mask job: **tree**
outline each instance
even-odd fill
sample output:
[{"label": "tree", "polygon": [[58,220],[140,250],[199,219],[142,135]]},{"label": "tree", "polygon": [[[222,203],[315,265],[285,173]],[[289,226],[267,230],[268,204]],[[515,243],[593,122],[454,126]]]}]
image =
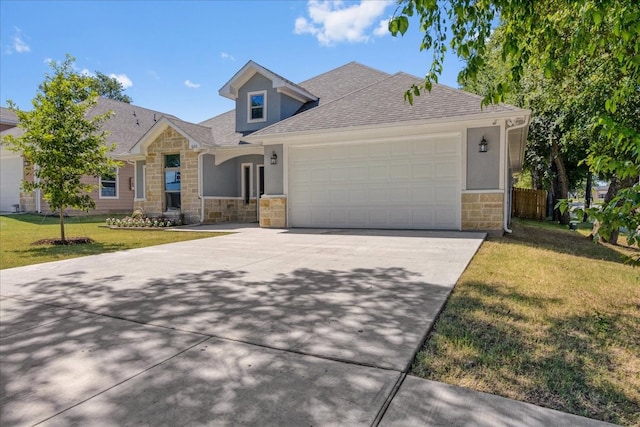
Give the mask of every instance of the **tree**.
[{"label": "tree", "polygon": [[96,70],[96,76],[90,76],[88,77],[91,89],[95,91],[99,95],[111,99],[127,103],[131,103],[132,99],[123,93],[124,89],[123,85],[116,79],[108,76]]},{"label": "tree", "polygon": [[59,212],[61,241],[66,244],[64,224],[64,210],[69,207],[82,210],[88,210],[96,206],[89,194],[97,186],[83,182],[84,177],[97,177],[111,173],[119,164],[106,155],[110,150],[105,143],[106,133],[101,130],[102,123],[110,116],[111,112],[91,118],[87,118],[87,112],[96,104],[97,96],[87,78],[78,74],[73,71],[74,58],[68,55],[62,64],[51,63],[53,74],[47,74],[32,102],[33,109],[27,112],[19,109],[12,101],[8,101],[9,108],[17,113],[19,120],[19,127],[25,131],[19,137],[7,136],[3,140],[11,149],[22,153],[23,157],[33,165],[34,175],[33,181],[23,180],[23,190],[29,192],[40,189],[51,208]]},{"label": "tree", "polygon": [[[574,127],[580,122],[567,99],[582,86],[575,74],[569,74],[562,80],[545,78],[541,69],[527,65],[520,81],[514,83],[510,93],[505,94],[505,101],[523,108],[532,109],[532,114],[524,166],[531,174],[536,189],[549,189],[555,205],[557,200],[568,198],[569,193],[588,175],[588,167],[581,163],[586,157],[586,149],[589,140],[578,132],[574,132]],[[460,80],[463,89],[485,96],[490,93],[494,81],[505,78],[511,72],[501,57],[500,45],[504,38],[504,27],[499,25],[494,31],[487,45],[484,65],[479,69],[475,79]],[[554,209],[554,219],[563,224],[569,224],[569,213]]]},{"label": "tree", "polygon": [[422,84],[411,86],[404,95],[410,102],[424,90],[428,90],[441,72],[445,52],[449,48],[466,61],[466,65],[459,75],[460,80],[474,80],[485,63],[488,43],[492,34],[495,20],[498,16],[505,33],[499,51],[510,72],[493,82],[483,101],[484,105],[502,102],[515,85],[519,84],[528,66],[541,70],[546,78],[562,79],[577,68],[582,70],[586,79],[593,77],[583,65],[595,59],[607,65],[609,86],[602,102],[594,103],[585,122],[598,132],[600,150],[591,148],[587,161],[595,173],[616,175],[617,179],[635,178],[636,185],[619,191],[617,196],[602,211],[590,210],[591,215],[602,221],[601,232],[606,236],[622,225],[628,230],[627,239],[630,244],[640,244],[638,229],[640,211],[640,185],[637,180],[640,175],[640,128],[638,122],[639,110],[635,109],[636,120],[627,120],[618,113],[629,104],[628,100],[638,96],[640,84],[640,9],[634,0],[586,0],[579,2],[552,0],[520,1],[504,0],[473,1],[462,0],[401,0],[395,14],[389,22],[389,30],[393,35],[404,34],[408,30],[411,16],[418,16],[420,31],[425,33],[419,50],[433,50],[433,60]]}]

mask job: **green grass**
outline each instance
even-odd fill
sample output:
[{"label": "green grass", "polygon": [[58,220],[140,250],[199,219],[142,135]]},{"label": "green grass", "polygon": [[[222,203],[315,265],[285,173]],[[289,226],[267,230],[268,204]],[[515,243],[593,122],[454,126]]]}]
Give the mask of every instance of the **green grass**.
[{"label": "green grass", "polygon": [[129,230],[125,229],[113,230],[105,227],[105,220],[108,216],[81,216],[69,217],[65,219],[65,233],[67,238],[78,237],[90,237],[95,243],[63,246],[45,244],[41,245],[33,245],[33,243],[43,239],[56,239],[60,237],[59,221],[57,217],[45,217],[37,215],[11,215],[9,216],[0,216],[0,269],[9,268],[96,254],[196,239],[212,237],[229,233],[191,232],[172,232],[161,229],[151,231],[147,230]]},{"label": "green grass", "polygon": [[459,281],[412,368],[412,375],[462,386],[596,419],[627,425],[640,425],[640,270],[622,262],[622,253],[629,255],[637,249],[597,245],[584,236],[589,230],[576,233],[545,223],[518,221],[513,227],[514,233],[505,237],[488,239],[482,246]]}]

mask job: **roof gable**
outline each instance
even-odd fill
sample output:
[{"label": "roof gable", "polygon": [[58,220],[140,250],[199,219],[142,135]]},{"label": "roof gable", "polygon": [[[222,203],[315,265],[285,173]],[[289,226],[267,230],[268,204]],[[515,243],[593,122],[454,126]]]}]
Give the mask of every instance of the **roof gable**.
[{"label": "roof gable", "polygon": [[301,102],[315,101],[319,98],[300,86],[250,60],[250,61],[237,72],[219,91],[219,95],[233,100],[237,99],[239,89],[252,77],[257,73],[262,75],[272,82],[272,87],[278,92],[286,95]]},{"label": "roof gable", "polygon": [[128,152],[130,154],[146,154],[146,151],[150,144],[168,128],[170,127],[187,139],[190,149],[199,149],[210,146],[215,146],[214,138],[212,132],[212,128],[183,121],[174,117],[168,116],[162,116],[131,148]]}]

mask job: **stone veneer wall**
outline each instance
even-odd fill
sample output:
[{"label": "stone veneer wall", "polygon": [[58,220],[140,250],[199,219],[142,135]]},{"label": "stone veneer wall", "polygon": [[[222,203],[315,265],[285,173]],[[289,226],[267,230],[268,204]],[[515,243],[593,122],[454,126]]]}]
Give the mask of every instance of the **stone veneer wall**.
[{"label": "stone veneer wall", "polygon": [[189,148],[187,139],[173,129],[169,127],[154,141],[150,145],[147,151],[146,166],[146,187],[145,192],[146,200],[141,203],[137,202],[133,205],[142,207],[148,216],[161,216],[166,208],[164,190],[164,156],[168,154],[180,154],[181,190],[181,212],[186,223],[199,222],[200,214],[200,200],[198,196],[198,153]]},{"label": "stone veneer wall", "polygon": [[286,197],[262,197],[260,200],[260,227],[265,228],[286,228]]},{"label": "stone veneer wall", "polygon": [[462,193],[462,230],[502,230],[503,226],[503,193]]},{"label": "stone veneer wall", "polygon": [[248,204],[245,204],[243,199],[231,198],[205,198],[204,203],[204,223],[212,223],[214,224],[228,222],[240,222],[244,223],[257,221],[256,203],[256,199],[251,199]]},{"label": "stone veneer wall", "polygon": [[20,206],[20,210],[23,212],[36,212],[36,202],[35,191],[30,193],[25,193],[21,191],[19,200]]}]

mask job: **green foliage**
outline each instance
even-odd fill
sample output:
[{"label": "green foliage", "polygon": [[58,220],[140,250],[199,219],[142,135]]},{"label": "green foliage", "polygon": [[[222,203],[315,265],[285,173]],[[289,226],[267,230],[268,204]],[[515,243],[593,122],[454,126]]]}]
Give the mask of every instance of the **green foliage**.
[{"label": "green foliage", "polygon": [[96,70],[96,77],[88,77],[89,87],[99,95],[111,99],[127,103],[131,103],[132,99],[123,93],[124,88],[120,82],[116,79],[108,76]]},{"label": "green foliage", "polygon": [[89,194],[97,186],[85,182],[83,178],[90,177],[96,178],[109,172],[120,164],[107,156],[110,150],[105,143],[106,133],[101,130],[101,125],[112,113],[87,118],[87,112],[95,105],[97,96],[87,78],[78,74],[73,71],[74,58],[68,55],[62,64],[51,63],[53,74],[47,74],[32,103],[33,107],[32,111],[22,111],[10,100],[8,106],[19,116],[19,126],[25,132],[19,137],[8,136],[2,140],[11,149],[21,153],[25,159],[33,165],[34,180],[23,180],[23,190],[29,193],[39,188],[52,209],[60,212],[61,238],[65,241],[62,211],[69,207],[87,211],[96,206]]},{"label": "green foliage", "polygon": [[[490,49],[498,53],[506,71],[494,74],[492,79],[486,79],[483,105],[514,100],[514,93],[526,93],[527,79],[534,78],[551,85],[540,87],[539,97],[535,101],[545,114],[537,119],[548,125],[547,135],[553,130],[561,136],[556,141],[564,155],[576,155],[576,143],[583,150],[580,155],[593,172],[602,178],[614,176],[621,179],[640,176],[640,9],[634,0],[586,0],[578,2],[551,0],[524,1],[496,0],[470,2],[466,0],[402,0],[388,26],[393,35],[406,33],[414,15],[419,18],[419,31],[425,33],[419,50],[433,50],[432,62],[422,84],[408,89],[404,96],[410,101],[423,90],[429,90],[442,68],[445,53],[449,47],[467,63],[459,75],[459,81],[468,82],[477,80],[484,70]],[[631,231],[637,224],[638,209],[634,208],[638,187],[633,187],[618,194],[621,198],[607,207],[609,214],[603,216],[602,233],[611,233],[619,224]],[[495,18],[499,18],[501,32],[492,47],[492,30]]]}]

